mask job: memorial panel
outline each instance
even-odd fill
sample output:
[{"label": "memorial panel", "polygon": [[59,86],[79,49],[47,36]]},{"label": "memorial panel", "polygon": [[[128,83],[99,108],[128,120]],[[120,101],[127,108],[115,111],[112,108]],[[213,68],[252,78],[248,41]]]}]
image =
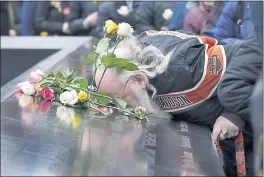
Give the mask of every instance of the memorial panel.
[{"label": "memorial panel", "polygon": [[[28,175],[32,176],[43,175],[61,176],[62,175],[72,176],[79,175],[91,176],[96,175],[116,176],[131,175],[158,176],[162,175],[175,176],[187,176],[196,175],[210,176],[208,175],[220,176],[224,175],[219,159],[212,145],[210,131],[205,127],[184,122],[174,121],[154,117],[150,117],[148,122],[141,122],[115,112],[111,115],[104,118],[101,114],[81,109],[66,107],[62,105],[41,100],[28,96],[22,97],[14,93],[10,96],[1,102],[1,175]],[[92,68],[85,63],[85,59],[91,48],[85,43],[74,51],[69,53],[61,60],[49,68],[50,71],[57,69],[75,68],[79,71],[79,75],[90,77]]]}]

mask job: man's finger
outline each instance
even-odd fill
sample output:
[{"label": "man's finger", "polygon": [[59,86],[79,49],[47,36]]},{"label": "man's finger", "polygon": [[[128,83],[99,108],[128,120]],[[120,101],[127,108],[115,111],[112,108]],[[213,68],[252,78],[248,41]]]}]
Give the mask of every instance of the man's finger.
[{"label": "man's finger", "polygon": [[217,140],[221,132],[221,126],[219,125],[215,125],[217,126],[214,126],[212,136],[213,142],[214,144]]}]

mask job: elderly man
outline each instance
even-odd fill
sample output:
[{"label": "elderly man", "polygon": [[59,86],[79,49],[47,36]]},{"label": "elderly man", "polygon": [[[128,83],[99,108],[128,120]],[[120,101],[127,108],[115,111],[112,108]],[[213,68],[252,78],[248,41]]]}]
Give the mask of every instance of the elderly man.
[{"label": "elderly man", "polygon": [[[183,32],[161,31],[148,31],[142,33],[137,37],[131,37],[126,39],[119,44],[115,51],[116,56],[122,58],[126,58],[137,64],[141,70],[137,71],[126,71],[120,74],[111,69],[107,70],[100,84],[99,90],[107,93],[112,96],[118,96],[124,98],[131,106],[143,105],[151,112],[160,117],[167,116],[164,111],[168,113],[177,120],[184,120],[213,127],[213,139],[214,143],[218,139],[233,138],[238,134],[239,130],[244,132],[245,136],[250,137],[252,131],[249,125],[249,99],[253,88],[259,73],[262,62],[259,48],[255,42],[254,34],[250,35],[246,43],[235,45],[217,45],[218,41],[212,38],[191,35]],[[98,84],[102,76],[103,71],[99,70],[96,74],[96,83]],[[246,138],[245,143],[250,144],[252,138]],[[252,146],[246,146],[245,149],[252,149]]]}]

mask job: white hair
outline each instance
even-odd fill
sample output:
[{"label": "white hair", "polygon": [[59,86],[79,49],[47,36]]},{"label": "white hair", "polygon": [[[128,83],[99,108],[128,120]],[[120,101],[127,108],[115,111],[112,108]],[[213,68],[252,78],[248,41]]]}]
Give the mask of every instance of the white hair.
[{"label": "white hair", "polygon": [[[144,73],[145,79],[147,82],[147,89],[152,90],[153,94],[151,98],[156,95],[156,90],[154,86],[149,83],[149,79],[153,79],[154,78],[159,74],[165,73],[167,69],[173,52],[175,48],[171,51],[168,54],[164,55],[161,50],[154,46],[155,45],[150,45],[146,47],[143,47],[141,43],[139,42],[135,36],[131,36],[131,37],[124,39],[117,47],[114,53],[115,53],[116,57],[129,59],[131,61],[139,67],[140,71]],[[125,83],[126,83],[133,74],[136,71],[124,71],[124,72],[118,75],[121,80]]]},{"label": "white hair", "polygon": [[[131,89],[141,102],[144,102],[145,106],[153,112],[157,114],[161,117],[168,117],[167,114],[162,113],[156,104],[152,102],[154,97],[157,92],[155,87],[149,83],[149,79],[153,79],[159,74],[164,73],[167,69],[173,52],[176,48],[171,51],[165,55],[163,54],[161,50],[154,46],[155,45],[144,46],[139,42],[135,36],[131,36],[131,37],[124,39],[117,47],[114,53],[119,58],[124,58],[128,59],[139,67],[140,72],[144,73],[143,76],[147,82],[147,90],[152,91],[151,99],[147,98],[147,92],[144,93],[141,91],[136,90],[132,88]],[[134,73],[139,71],[125,71],[118,75],[119,79],[124,83],[127,84],[129,80]]]}]

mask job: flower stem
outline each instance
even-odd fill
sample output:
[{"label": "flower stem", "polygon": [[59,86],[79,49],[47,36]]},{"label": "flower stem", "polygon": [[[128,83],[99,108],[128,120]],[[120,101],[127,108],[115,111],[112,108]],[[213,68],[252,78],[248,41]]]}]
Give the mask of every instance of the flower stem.
[{"label": "flower stem", "polygon": [[102,97],[107,98],[112,100],[112,98],[108,96],[97,94],[93,92],[90,92],[91,94]]},{"label": "flower stem", "polygon": [[106,107],[118,110],[119,111],[127,113],[136,117],[140,119],[143,119],[141,118],[135,114],[129,111],[127,111],[123,109],[111,106],[105,105],[98,103],[93,103],[93,104]]},{"label": "flower stem", "polygon": [[89,107],[95,110],[96,110],[101,113],[105,116],[107,115],[102,111],[100,109],[96,108],[96,105],[92,102],[90,100],[90,103],[94,105],[94,107],[90,106]]},{"label": "flower stem", "polygon": [[103,78],[107,68],[105,68],[103,72],[103,74],[100,80],[98,85],[97,90],[98,91]]},{"label": "flower stem", "polygon": [[[107,68],[105,65],[105,68],[103,72],[103,74],[100,80],[98,85],[97,90],[98,91],[103,78]],[[117,46],[121,41],[122,40],[118,40],[118,36],[117,35],[116,43],[112,52],[111,53],[113,54]],[[108,52],[107,50],[107,54],[108,56]]]}]

